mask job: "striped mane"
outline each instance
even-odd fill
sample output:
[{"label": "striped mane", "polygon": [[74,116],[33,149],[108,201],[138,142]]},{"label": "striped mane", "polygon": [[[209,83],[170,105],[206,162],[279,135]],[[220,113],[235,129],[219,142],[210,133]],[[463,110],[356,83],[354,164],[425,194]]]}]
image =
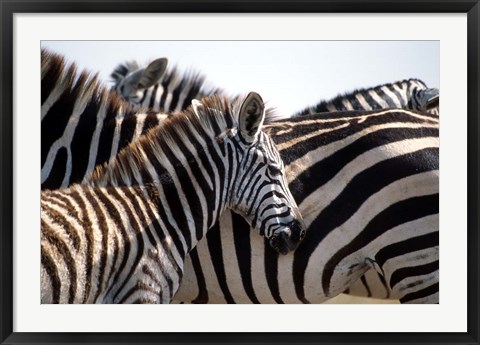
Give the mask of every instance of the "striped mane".
[{"label": "striped mane", "polygon": [[[184,73],[180,72],[177,66],[167,69],[160,80],[159,84],[166,85],[177,85],[181,88],[187,87],[188,85],[192,85],[196,88],[195,92],[202,91],[205,95],[210,95],[218,93],[224,93],[223,89],[206,86],[206,79],[204,75],[191,69]],[[122,81],[127,75],[138,70],[143,67],[136,61],[132,60],[131,61],[127,61],[118,65],[110,75],[112,82],[116,85]]]},{"label": "striped mane", "polygon": [[328,100],[323,100],[316,104],[312,106],[306,108],[301,111],[295,113],[292,117],[302,116],[310,113],[310,109],[321,109],[325,108],[328,104],[336,104],[342,101],[346,97],[352,95],[362,94],[371,90],[377,91],[383,87],[393,87],[393,85],[397,85],[410,84],[414,83],[423,88],[426,89],[427,87],[425,83],[422,80],[414,78],[410,78],[395,82],[383,84],[371,87],[354,89],[354,90],[347,92],[341,93],[334,97]]},{"label": "striped mane", "polygon": [[[66,118],[70,117],[74,108],[88,110],[92,116],[91,120],[94,124],[96,120],[96,115],[101,109],[106,109],[106,119],[113,119],[120,111],[127,115],[134,112],[133,108],[130,104],[114,93],[110,92],[109,88],[100,81],[97,73],[94,74],[86,70],[79,72],[76,64],[67,62],[64,57],[42,47],[41,54],[42,125],[44,120],[43,118],[47,113],[51,113],[51,119],[45,118],[45,127],[48,131],[48,121],[57,121],[61,118]],[[58,109],[58,111],[51,111],[51,105],[56,102],[57,108],[61,103],[67,109]],[[48,95],[54,95],[56,99],[49,100]],[[56,92],[52,92],[56,88]],[[139,112],[138,108],[135,112]]]},{"label": "striped mane", "polygon": [[[74,116],[79,118],[73,136],[79,133],[93,133],[93,126],[101,127],[103,136],[103,129],[108,128],[106,136],[107,140],[111,128],[116,128],[117,118],[123,118],[122,124],[134,122],[125,120],[136,120],[138,114],[156,115],[156,113],[145,109],[139,109],[111,91],[100,82],[98,75],[85,71],[78,72],[76,64],[66,62],[64,56],[42,49],[41,67],[42,83],[42,166],[47,159],[51,147],[58,138],[62,139],[62,134]],[[236,126],[239,106],[243,97],[230,102],[228,98],[213,97],[202,101],[207,111],[202,112],[201,120],[195,113],[192,107],[176,120],[171,122],[162,119],[161,126],[166,125],[165,129],[156,128],[142,135],[142,139],[131,145],[129,151],[134,159],[123,158],[122,163],[114,158],[121,150],[110,155],[110,147],[103,151],[99,148],[95,166],[84,164],[85,174],[74,182],[87,181],[87,177],[91,178],[93,183],[106,183],[107,163],[116,161],[108,171],[115,169],[120,172],[109,177],[113,181],[131,181],[134,177],[128,170],[126,162],[131,161],[137,168],[143,160],[141,148],[158,144],[160,148],[180,150],[179,146],[192,141],[190,128],[200,129],[214,138],[227,129]],[[131,133],[132,140],[135,128],[122,127],[122,132]],[[74,152],[74,162],[78,161],[77,157],[89,149],[82,148],[82,153]],[[271,116],[272,110],[267,110],[265,124]],[[129,143],[125,140],[118,145],[120,149]],[[124,153],[118,157],[126,157],[128,153]],[[220,116],[221,111],[226,114]],[[73,141],[72,137],[66,139]],[[98,163],[100,167],[94,168]]]},{"label": "striped mane", "polygon": [[369,90],[373,90],[377,91],[382,87],[393,87],[394,85],[415,84],[423,88],[427,88],[426,84],[421,80],[416,78],[409,78],[411,79],[406,79],[399,81],[377,85],[372,87],[362,88],[355,89],[350,92],[346,92],[338,95],[334,98],[328,101],[324,102],[325,103],[335,102],[349,94],[356,94],[368,91]]},{"label": "striped mane", "polygon": [[145,171],[143,164],[145,156],[155,157],[157,161],[163,162],[172,153],[183,159],[188,159],[181,147],[194,146],[198,152],[203,150],[202,144],[192,137],[192,133],[199,133],[207,145],[213,142],[222,140],[227,133],[238,126],[238,116],[242,98],[237,97],[231,105],[228,98],[215,95],[202,99],[202,110],[200,115],[192,106],[175,116],[169,117],[143,135],[123,149],[112,162],[97,167],[89,180],[92,185],[104,185],[108,184],[121,185],[128,184],[137,180],[133,171]]},{"label": "striped mane", "polygon": [[[221,88],[205,87],[205,76],[198,72],[191,69],[185,73],[181,73],[176,65],[173,67],[166,70],[158,83],[157,84],[163,85],[168,90],[173,85],[175,85],[179,91],[183,89],[189,90],[189,94],[192,97],[198,97],[199,92],[207,97],[215,94],[226,95],[225,91]],[[110,76],[114,84],[112,90],[128,75],[148,65],[148,63],[142,66],[135,60],[131,60],[118,65]],[[279,115],[275,107],[268,107],[265,111],[265,124],[277,121],[285,117]],[[235,97],[229,97],[232,101],[243,96],[237,96]]]}]

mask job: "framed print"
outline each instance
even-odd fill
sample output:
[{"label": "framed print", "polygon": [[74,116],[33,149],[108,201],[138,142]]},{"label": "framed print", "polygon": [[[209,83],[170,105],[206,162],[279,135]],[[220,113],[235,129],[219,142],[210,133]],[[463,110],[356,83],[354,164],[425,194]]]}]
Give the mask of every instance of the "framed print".
[{"label": "framed print", "polygon": [[[2,2],[1,102],[1,343],[478,343],[478,2]],[[255,130],[267,118],[264,128],[276,144],[283,165],[262,159],[259,168],[238,170],[246,175],[223,188],[246,188],[249,198],[233,197],[225,203],[250,222],[245,225],[233,215],[216,229],[230,226],[231,232],[207,233],[208,241],[201,242],[201,233],[221,213],[215,208],[223,201],[209,202],[208,192],[218,186],[214,183],[223,171],[209,168],[210,145],[238,150],[261,135]],[[76,259],[68,260],[70,247],[93,253],[92,237],[110,235],[95,224],[107,224],[125,238],[133,238],[125,229],[144,223],[152,231],[135,235],[154,246],[129,260],[129,249],[118,250],[121,236],[116,235],[102,243],[113,248],[93,254],[85,263],[93,278],[78,281]],[[126,181],[159,181],[164,195],[152,191],[150,183],[110,194],[105,189],[61,194],[72,183],[90,181],[87,189]],[[288,182],[293,197],[283,194],[287,187],[265,194],[253,218],[251,197],[263,192],[252,188],[262,178],[248,175],[263,168],[273,189]],[[62,245],[55,225],[89,219],[91,235],[77,235],[69,230]],[[168,116],[157,112],[182,113],[158,128],[176,141],[135,140]],[[122,276],[114,273],[114,266],[124,269],[133,262],[147,278],[133,284],[128,280],[138,272],[134,266],[123,283],[107,284]],[[238,116],[238,127],[215,123],[203,128],[201,113],[218,120],[219,112]],[[92,111],[98,127],[81,119],[80,115],[96,107],[112,112],[111,128],[98,124],[104,110]],[[50,139],[51,151],[44,153],[44,140],[57,132],[71,133],[68,146]],[[402,85],[393,82],[414,83],[415,97],[403,101]],[[199,81],[197,95],[174,91],[176,87]],[[61,85],[44,81],[44,76],[52,75],[70,88],[78,88],[61,95]],[[157,277],[143,260],[154,260],[167,274]],[[363,295],[368,298],[342,304],[331,297]],[[157,212],[150,199],[178,206]],[[176,248],[162,256],[155,240]],[[304,236],[304,223],[324,231]],[[244,238],[237,229],[251,228],[259,231]],[[72,117],[60,120],[65,107],[73,107]],[[81,170],[74,154],[89,157]],[[217,92],[224,102],[202,99]],[[357,249],[375,247],[373,258]],[[199,133],[215,133],[211,145]],[[183,153],[198,165],[183,165]],[[104,85],[117,83],[113,97]],[[323,112],[318,100],[332,99]],[[203,217],[192,211],[198,203],[204,213]],[[154,155],[163,170],[149,163]],[[90,280],[109,276],[96,286]],[[368,141],[377,138],[378,147],[371,147]],[[379,303],[393,296],[397,303]],[[238,137],[242,145],[227,146]],[[87,104],[74,98],[81,92]],[[99,72],[97,78],[81,71]],[[388,166],[379,157],[389,155]],[[178,270],[167,269],[175,261]]]}]

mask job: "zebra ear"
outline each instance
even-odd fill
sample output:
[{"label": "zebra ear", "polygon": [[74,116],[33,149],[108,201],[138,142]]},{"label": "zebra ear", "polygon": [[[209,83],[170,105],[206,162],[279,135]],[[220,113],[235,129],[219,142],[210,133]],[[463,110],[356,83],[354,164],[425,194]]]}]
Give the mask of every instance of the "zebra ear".
[{"label": "zebra ear", "polygon": [[203,104],[198,100],[197,99],[193,99],[191,103],[192,108],[194,112],[197,117],[201,117],[200,112],[204,110],[203,108],[204,108]]},{"label": "zebra ear", "polygon": [[166,69],[168,62],[168,58],[159,58],[150,63],[145,69],[143,69],[138,82],[137,89],[145,89],[155,85],[158,81],[163,75]]},{"label": "zebra ear", "polygon": [[242,103],[239,114],[239,130],[242,136],[249,141],[253,141],[256,135],[259,131],[264,121],[265,115],[265,107],[262,99],[259,94],[254,92],[250,92]]},{"label": "zebra ear", "polygon": [[425,109],[429,110],[429,109],[433,108],[438,107],[439,103],[439,90],[436,88],[427,88],[429,89],[421,90],[419,93],[421,97],[421,98],[425,105]]}]

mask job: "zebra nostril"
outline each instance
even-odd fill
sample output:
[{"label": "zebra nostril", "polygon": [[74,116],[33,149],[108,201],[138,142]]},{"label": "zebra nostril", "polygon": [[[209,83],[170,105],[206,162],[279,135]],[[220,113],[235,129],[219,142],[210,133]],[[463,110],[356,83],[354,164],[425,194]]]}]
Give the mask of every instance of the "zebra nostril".
[{"label": "zebra nostril", "polygon": [[284,232],[280,232],[279,234],[278,232],[273,234],[273,235],[270,239],[270,246],[277,252],[284,255],[289,254],[287,253],[291,250],[290,247],[290,240],[289,242],[290,235]]},{"label": "zebra nostril", "polygon": [[288,224],[289,229],[290,227],[291,235],[291,240],[297,243],[301,241],[302,241],[305,236],[306,233],[304,224],[298,220],[295,220]]},{"label": "zebra nostril", "polygon": [[290,222],[287,226],[274,232],[270,239],[270,246],[279,253],[285,255],[292,251],[296,249],[305,236],[306,232],[304,223],[297,220],[295,220]]}]

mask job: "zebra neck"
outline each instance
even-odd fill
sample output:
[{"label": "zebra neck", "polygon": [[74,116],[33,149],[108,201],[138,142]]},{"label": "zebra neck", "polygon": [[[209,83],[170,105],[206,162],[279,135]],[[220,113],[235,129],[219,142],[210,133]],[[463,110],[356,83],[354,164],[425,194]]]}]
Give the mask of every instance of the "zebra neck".
[{"label": "zebra neck", "polygon": [[177,233],[179,237],[183,238],[185,243],[185,254],[194,248],[201,239],[205,236],[207,232],[218,220],[225,207],[226,192],[221,193],[215,189],[215,185],[221,185],[225,179],[221,178],[213,183],[214,188],[210,189],[208,182],[202,181],[204,183],[199,182],[199,173],[192,175],[179,171],[178,175],[164,175],[161,181],[153,182],[137,187],[148,195],[153,205],[155,205],[157,215],[163,222],[164,226],[168,231]]},{"label": "zebra neck", "polygon": [[[146,198],[153,207],[156,219],[161,219],[163,228],[174,232],[184,240],[185,253],[189,252],[216,222],[226,207],[229,196],[228,191],[232,184],[228,176],[234,175],[226,168],[228,159],[218,152],[215,161],[204,152],[200,152],[206,156],[202,157],[184,156],[179,159],[172,154],[169,161],[162,164],[148,154],[145,156],[153,159],[144,159],[143,164],[135,164],[130,160],[123,160],[122,164],[110,165],[108,169],[91,181],[90,185],[96,187],[104,187],[125,188],[135,190],[138,198]],[[115,170],[108,170],[113,166]]]},{"label": "zebra neck", "polygon": [[195,113],[188,113],[183,116],[174,116],[147,133],[124,149],[107,165],[97,168],[90,178],[88,184],[92,186],[130,187],[139,186],[158,207],[158,215],[164,219],[167,227],[180,230],[187,240],[188,249],[192,248],[215,222],[226,207],[235,174],[232,170],[238,165],[236,152],[238,143],[234,141],[220,129],[233,127],[233,120],[213,111],[199,118]]}]

